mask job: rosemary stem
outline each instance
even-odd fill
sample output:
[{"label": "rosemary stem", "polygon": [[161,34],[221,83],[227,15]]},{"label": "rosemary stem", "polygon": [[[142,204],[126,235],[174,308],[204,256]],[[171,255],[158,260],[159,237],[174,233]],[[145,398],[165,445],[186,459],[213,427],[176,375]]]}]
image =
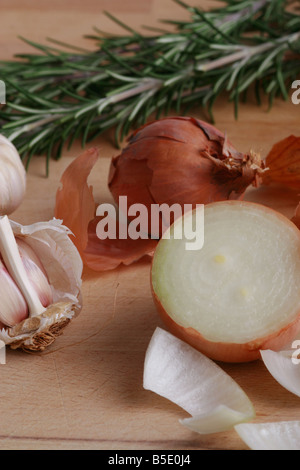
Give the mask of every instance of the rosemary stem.
[{"label": "rosemary stem", "polygon": [[121,101],[125,100],[129,98],[140,94],[146,92],[144,91],[152,90],[156,90],[160,89],[163,85],[165,83],[161,80],[155,79],[145,79],[143,84],[142,82],[142,84],[138,86],[121,93],[112,96],[108,98],[109,103],[117,103]]},{"label": "rosemary stem", "polygon": [[205,72],[211,71],[242,60],[261,54],[283,43],[292,43],[296,41],[300,38],[300,32],[298,32],[278,39],[270,42],[260,44],[260,45],[251,47],[245,46],[239,51],[220,58],[212,61],[201,64],[196,65],[195,69],[198,71]]},{"label": "rosemary stem", "polygon": [[41,119],[30,124],[25,125],[19,128],[8,137],[11,142],[12,142],[20,135],[24,133],[29,133],[36,129],[46,125],[60,118],[62,116],[59,114],[55,114],[48,117]]},{"label": "rosemary stem", "polygon": [[234,14],[231,14],[227,16],[222,20],[218,21],[216,25],[219,27],[223,25],[224,24],[229,23],[236,22],[243,18],[254,15],[256,13],[263,7],[268,3],[269,3],[273,0],[258,0],[251,5],[246,7],[240,11]]}]

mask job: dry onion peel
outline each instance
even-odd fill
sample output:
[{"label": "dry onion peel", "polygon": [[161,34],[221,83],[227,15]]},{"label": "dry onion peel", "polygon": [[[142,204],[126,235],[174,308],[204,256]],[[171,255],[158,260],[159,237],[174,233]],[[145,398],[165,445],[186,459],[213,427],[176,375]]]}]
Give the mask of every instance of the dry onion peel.
[{"label": "dry onion peel", "polygon": [[252,419],[256,415],[253,406],[249,398],[236,382],[217,365],[211,360],[181,340],[164,330],[158,327],[152,337],[145,356],[143,385],[146,390],[152,391],[176,404],[193,416],[179,421],[183,424],[194,431],[205,434],[219,432],[229,429],[237,423]]},{"label": "dry onion peel", "polygon": [[87,185],[87,180],[89,175],[99,156],[98,150],[93,148],[86,151],[73,161],[66,169],[61,178],[61,188],[58,189],[56,197],[55,217],[61,220],[69,228],[73,235],[72,240],[77,248],[82,257],[88,242],[88,225],[95,215],[95,204],[92,193],[93,189]]},{"label": "dry onion peel", "polygon": [[38,314],[26,318],[12,327],[4,327],[0,332],[0,340],[14,349],[20,348],[26,351],[42,351],[55,340],[74,317],[78,315],[82,307],[81,289],[82,261],[76,248],[70,239],[70,231],[58,220],[54,219],[48,222],[42,222],[26,226],[10,221],[11,227],[15,236],[25,241],[35,252],[46,272],[52,292],[52,303]]},{"label": "dry onion peel", "polygon": [[277,352],[270,350],[261,351],[261,356],[264,363],[266,367],[270,373],[279,384],[292,393],[300,397],[300,364],[293,362],[292,357],[294,351],[283,351]]},{"label": "dry onion peel", "polygon": [[82,258],[84,265],[96,271],[104,271],[113,269],[122,264],[126,265],[130,264],[146,255],[152,255],[157,242],[150,239],[140,239],[136,240],[126,239],[108,239],[102,240],[97,237],[96,228],[100,218],[96,216],[96,205],[94,200],[92,187],[88,186],[87,180],[89,175],[98,159],[99,153],[95,147],[86,151],[74,160],[66,169],[61,179],[62,187],[57,191],[55,213],[56,218],[61,219],[66,226],[68,226],[72,233],[72,240],[76,246]]},{"label": "dry onion peel", "polygon": [[263,183],[266,184],[274,183],[298,190],[300,189],[300,137],[296,137],[293,135],[290,136],[276,143],[272,148],[266,158],[266,165],[269,170],[262,175]]},{"label": "dry onion peel", "polygon": [[300,450],[300,421],[283,421],[279,422],[257,423],[244,423],[235,425],[235,430],[241,438],[248,446],[251,450]]}]

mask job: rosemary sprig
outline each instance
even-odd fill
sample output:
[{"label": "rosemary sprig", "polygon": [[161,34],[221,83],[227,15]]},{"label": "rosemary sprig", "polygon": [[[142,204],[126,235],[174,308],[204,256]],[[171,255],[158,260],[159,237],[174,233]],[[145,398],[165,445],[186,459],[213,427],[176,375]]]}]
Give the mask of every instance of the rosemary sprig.
[{"label": "rosemary sprig", "polygon": [[83,146],[108,129],[115,128],[116,143],[121,142],[131,128],[142,125],[151,116],[158,118],[173,107],[177,113],[185,113],[192,104],[207,110],[213,120],[212,107],[219,95],[225,91],[234,104],[236,116],[240,99],[253,84],[259,105],[262,92],[269,97],[270,106],[277,95],[288,99],[288,89],[291,83],[300,73],[300,16],[291,9],[291,2],[287,0],[227,0],[225,6],[206,12],[178,0],[174,0],[190,13],[190,19],[186,21],[163,21],[173,27],[173,31],[151,28],[152,35],[141,34],[108,13],[109,17],[126,31],[122,36],[112,36],[95,29],[95,33],[89,36],[96,44],[94,52],[60,42],[52,39],[48,45],[37,44],[26,39],[36,50],[36,54],[18,54],[18,61],[0,61],[0,77],[7,85],[7,105],[0,108],[0,118],[1,132],[14,142],[23,158],[27,157],[27,168],[33,155],[46,154],[47,168],[51,157],[59,158],[66,142],[70,148],[75,138],[81,138]]}]

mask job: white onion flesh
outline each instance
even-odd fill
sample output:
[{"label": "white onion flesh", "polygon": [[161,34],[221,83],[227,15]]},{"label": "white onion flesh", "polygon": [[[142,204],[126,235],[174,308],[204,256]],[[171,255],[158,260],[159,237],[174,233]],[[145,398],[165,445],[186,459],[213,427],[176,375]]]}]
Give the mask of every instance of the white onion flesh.
[{"label": "white onion flesh", "polygon": [[300,397],[300,365],[298,361],[294,364],[292,354],[293,356],[293,351],[283,351],[277,352],[270,350],[261,350],[261,356],[264,363],[270,373],[279,384],[292,393]]},{"label": "white onion flesh", "polygon": [[300,450],[300,421],[281,421],[283,422],[269,423],[243,423],[235,426],[235,430],[250,449],[255,450]]},{"label": "white onion flesh", "polygon": [[[205,207],[204,224],[204,247],[196,251],[186,251],[186,238],[176,239],[172,236],[172,226],[170,239],[161,240],[155,252],[152,270],[152,283],[153,289],[163,308],[174,322],[185,328],[190,327],[199,332],[207,341],[244,344],[275,333],[297,319],[300,309],[300,247],[298,230],[281,215],[261,205],[236,201],[211,204]],[[194,217],[191,212],[184,217]]]},{"label": "white onion flesh", "polygon": [[154,333],[147,349],[144,367],[144,388],[152,391],[176,404],[193,416],[180,422],[193,430],[205,434],[219,432],[229,429],[237,423],[252,419],[256,415],[253,406],[249,398],[237,383],[214,362],[187,344],[161,328],[157,328]]},{"label": "white onion flesh", "polygon": [[197,416],[180,420],[181,424],[182,424],[191,430],[201,434],[208,434],[212,433],[225,431],[232,427],[236,423],[241,423],[247,421],[253,417],[241,412],[231,409],[224,405],[218,405],[215,409]]}]

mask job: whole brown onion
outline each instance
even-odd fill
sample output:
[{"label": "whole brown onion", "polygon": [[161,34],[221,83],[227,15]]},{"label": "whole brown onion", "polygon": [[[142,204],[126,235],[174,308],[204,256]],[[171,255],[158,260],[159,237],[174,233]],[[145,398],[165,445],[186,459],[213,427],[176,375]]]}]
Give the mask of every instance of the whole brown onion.
[{"label": "whole brown onion", "polygon": [[178,202],[181,206],[185,204],[205,204],[217,201],[233,199],[240,199],[250,184],[257,186],[259,178],[265,167],[260,157],[252,152],[244,154],[236,150],[227,140],[226,136],[213,126],[209,124],[191,117],[169,117],[148,124],[137,130],[131,137],[128,144],[116,158],[112,159],[108,183],[111,192],[117,204],[120,196],[127,196],[128,206],[137,203],[144,204],[149,210],[151,204],[166,204],[171,205]]}]

